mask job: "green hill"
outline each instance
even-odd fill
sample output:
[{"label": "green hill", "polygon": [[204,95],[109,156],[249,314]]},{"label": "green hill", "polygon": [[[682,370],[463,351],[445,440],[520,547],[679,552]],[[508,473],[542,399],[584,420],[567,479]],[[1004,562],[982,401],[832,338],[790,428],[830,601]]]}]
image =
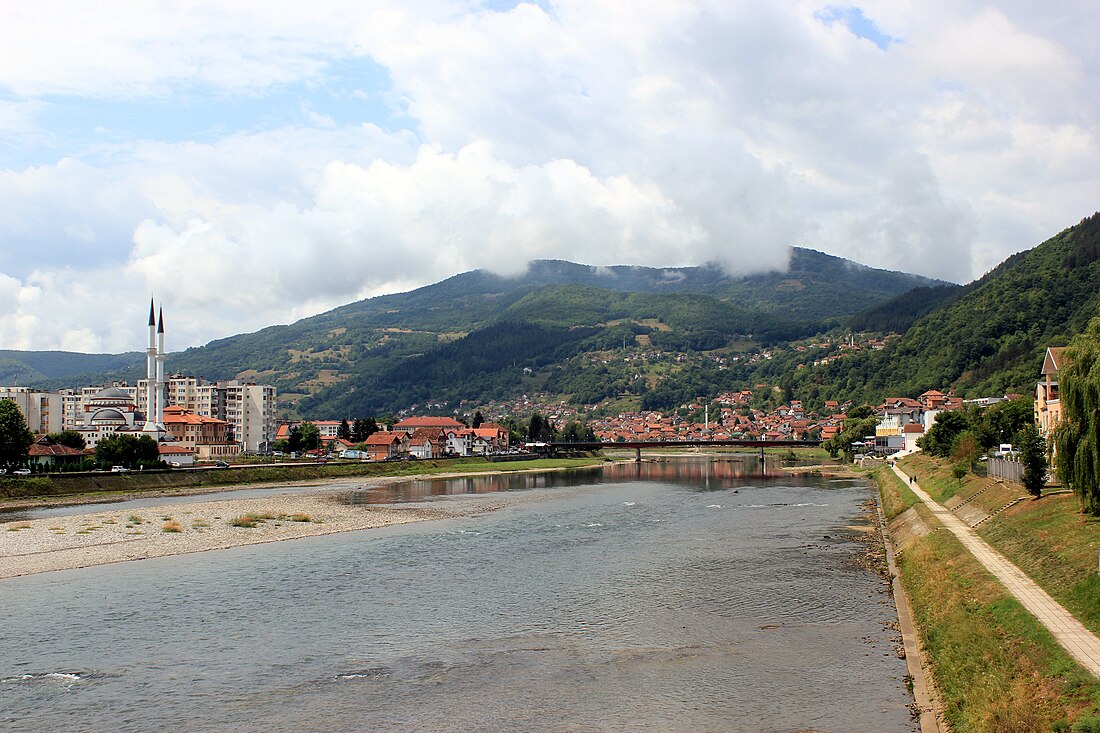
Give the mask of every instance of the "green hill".
[{"label": "green hill", "polygon": [[902,337],[891,342],[885,349],[835,361],[828,366],[791,373],[788,383],[796,394],[832,394],[870,402],[890,394],[916,395],[928,389],[954,386],[963,396],[998,395],[1011,391],[1029,394],[1035,387],[1046,346],[1065,344],[1071,336],[1082,331],[1090,319],[1100,313],[1100,214],[1095,214],[1030,250],[1012,256],[985,276],[956,293],[948,293],[943,305],[915,321]]},{"label": "green hill", "polygon": [[[417,403],[499,398],[544,386],[560,366],[580,354],[631,342],[671,351],[709,351],[744,342],[772,344],[812,334],[912,288],[943,285],[925,278],[871,268],[812,250],[793,248],[788,271],[733,278],[714,266],[655,268],[632,266],[596,267],[555,260],[534,261],[522,276],[504,277],[482,270],[464,273],[413,291],[362,300],[301,321],[222,339],[169,356],[168,370],[215,380],[237,378],[274,384],[290,414],[312,417],[393,412]],[[54,387],[100,382],[108,378],[141,378],[141,356],[121,355],[113,362],[73,361],[71,375],[55,364],[48,370],[14,352],[10,373],[22,382]],[[614,391],[609,381],[602,390],[584,390],[591,394]]]}]

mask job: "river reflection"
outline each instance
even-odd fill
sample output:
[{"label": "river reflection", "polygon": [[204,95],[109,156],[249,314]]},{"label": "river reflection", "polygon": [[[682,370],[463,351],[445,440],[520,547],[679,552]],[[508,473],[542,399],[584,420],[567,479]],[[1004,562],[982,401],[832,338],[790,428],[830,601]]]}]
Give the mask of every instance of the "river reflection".
[{"label": "river reflection", "polygon": [[727,457],[689,456],[640,461],[609,462],[597,467],[538,473],[528,472],[440,479],[428,479],[359,488],[345,493],[340,497],[346,504],[383,504],[424,501],[441,497],[592,485],[609,481],[634,480],[661,482],[671,481],[716,490],[729,488],[764,479],[780,479],[793,485],[803,485],[807,478],[783,472],[779,462],[748,455]]}]

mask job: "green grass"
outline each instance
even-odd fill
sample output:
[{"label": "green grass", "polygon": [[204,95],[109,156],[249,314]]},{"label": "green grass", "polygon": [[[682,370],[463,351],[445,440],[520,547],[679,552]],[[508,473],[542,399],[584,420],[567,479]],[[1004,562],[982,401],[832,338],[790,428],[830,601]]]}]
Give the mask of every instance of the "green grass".
[{"label": "green grass", "polygon": [[[952,534],[942,529],[925,506],[917,505],[917,511],[933,533],[914,539],[898,558],[900,573],[948,722],[955,733],[1047,733],[1056,725],[1100,713],[1100,683],[1069,657],[1048,632],[972,557]],[[879,472],[879,484],[884,506],[905,507],[905,484],[885,472]]]},{"label": "green grass", "polygon": [[897,476],[893,471],[886,467],[881,467],[872,472],[872,477],[878,481],[881,488],[885,483],[891,490],[880,489],[884,516],[888,522],[919,502],[918,497],[909,489],[908,485]]}]

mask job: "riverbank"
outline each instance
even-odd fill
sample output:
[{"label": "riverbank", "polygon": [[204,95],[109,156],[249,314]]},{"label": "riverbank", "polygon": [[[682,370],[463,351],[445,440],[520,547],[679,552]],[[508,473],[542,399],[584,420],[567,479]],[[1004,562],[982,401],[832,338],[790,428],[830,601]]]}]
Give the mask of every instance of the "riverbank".
[{"label": "riverbank", "polygon": [[[605,459],[595,456],[580,458],[557,458],[503,463],[477,458],[353,464],[315,464],[293,467],[294,471],[287,471],[285,467],[254,467],[185,473],[96,475],[90,484],[69,487],[71,491],[50,491],[48,485],[42,493],[0,492],[0,520],[4,512],[52,506],[63,506],[128,500],[137,498],[199,495],[245,488],[255,489],[289,485],[301,486],[362,483],[363,478],[378,484],[434,478],[445,478],[479,474],[492,475],[506,473],[567,469],[601,465]],[[0,489],[22,486],[25,481],[35,482],[27,491],[39,489],[53,478],[23,480],[15,479],[0,480]],[[67,479],[60,474],[59,482]]]},{"label": "riverbank", "polygon": [[[926,669],[930,670],[948,728],[954,731],[1035,731],[1069,730],[1070,722],[1100,713],[1100,683],[1072,660],[1053,638],[957,540],[889,469],[876,472],[883,511],[896,552],[897,567],[911,607]],[[922,463],[921,483],[932,466]]]},{"label": "riverbank", "polygon": [[[493,511],[519,499],[499,495],[460,507],[386,507],[345,504],[341,497],[346,491],[363,487],[362,477],[323,482],[325,492],[274,495],[270,497],[187,502],[147,507],[132,511],[116,510],[28,520],[0,521],[0,579],[31,574],[271,542],[380,527],[409,522],[451,518]],[[547,473],[599,465],[601,461],[578,459],[555,459],[551,465],[534,468],[513,464],[489,464],[499,467],[491,471],[458,471],[373,477],[369,484],[376,486],[412,481],[524,473]],[[222,486],[183,489],[167,492],[57,498],[32,504],[35,508],[80,503],[97,503],[155,496],[198,496],[234,488]],[[256,489],[264,485],[246,484],[235,488]]]}]

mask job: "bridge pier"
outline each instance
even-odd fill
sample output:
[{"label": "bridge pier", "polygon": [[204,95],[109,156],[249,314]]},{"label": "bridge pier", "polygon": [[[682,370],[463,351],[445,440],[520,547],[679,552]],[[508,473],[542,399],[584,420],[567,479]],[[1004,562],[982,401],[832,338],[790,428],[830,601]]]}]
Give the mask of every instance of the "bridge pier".
[{"label": "bridge pier", "polygon": [[635,448],[635,462],[640,464],[641,460],[641,449],[642,448],[639,447]]}]

